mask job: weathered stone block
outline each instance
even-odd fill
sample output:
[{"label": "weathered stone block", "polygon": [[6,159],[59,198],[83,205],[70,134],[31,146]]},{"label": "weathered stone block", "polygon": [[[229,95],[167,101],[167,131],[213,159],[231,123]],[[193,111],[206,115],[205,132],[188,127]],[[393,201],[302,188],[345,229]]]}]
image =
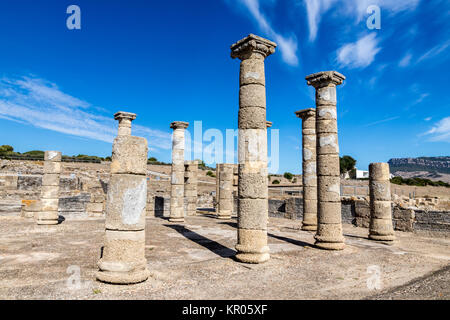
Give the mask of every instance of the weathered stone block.
[{"label": "weathered stone block", "polygon": [[107,216],[106,223],[106,229],[113,230],[144,230],[145,226],[145,222],[147,189],[146,177],[144,176],[124,174],[112,174],[107,195],[106,212]]},{"label": "weathered stone block", "polygon": [[113,144],[111,167],[111,174],[135,174],[146,175],[147,171],[147,156],[148,152],[147,139],[140,137],[120,135],[116,137]]}]

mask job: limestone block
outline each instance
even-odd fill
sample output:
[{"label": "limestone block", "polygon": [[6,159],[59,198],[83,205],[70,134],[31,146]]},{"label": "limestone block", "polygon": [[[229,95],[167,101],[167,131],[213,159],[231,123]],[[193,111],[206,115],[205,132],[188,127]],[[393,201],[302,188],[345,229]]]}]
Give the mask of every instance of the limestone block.
[{"label": "limestone block", "polygon": [[245,108],[239,109],[238,114],[238,127],[241,129],[266,129],[266,109],[259,107],[247,107]]},{"label": "limestone block", "polygon": [[102,213],[104,208],[104,207],[103,203],[93,203],[91,202],[86,204],[86,211],[89,212],[98,212]]},{"label": "limestone block", "polygon": [[144,230],[145,226],[145,220],[147,196],[147,184],[145,176],[122,174],[119,175],[113,174],[110,181],[107,197],[106,208],[106,229],[113,230]]},{"label": "limestone block", "polygon": [[59,201],[56,197],[56,199],[41,199],[41,210],[44,211],[58,211],[58,207]]},{"label": "limestone block", "polygon": [[41,198],[46,199],[58,199],[59,197],[59,186],[47,186],[43,185],[41,188]]},{"label": "limestone block", "polygon": [[264,86],[265,84],[265,80],[264,61],[257,59],[246,59],[241,62],[240,67],[240,86],[251,84],[258,84]]},{"label": "limestone block", "polygon": [[337,111],[335,106],[322,105],[318,105],[316,109],[316,113],[317,121],[324,120],[332,120],[332,119],[336,120],[337,118]]},{"label": "limestone block", "polygon": [[44,154],[44,161],[60,162],[62,159],[62,153],[58,151],[45,151]]},{"label": "limestone block", "polygon": [[370,198],[376,201],[391,201],[390,182],[388,181],[369,181]]},{"label": "limestone block", "polygon": [[57,173],[57,174],[61,173],[61,167],[62,169],[61,162],[56,162],[46,161],[45,163],[44,161],[43,172],[45,174],[53,174]]},{"label": "limestone block", "polygon": [[390,175],[389,164],[387,163],[371,163],[369,166],[369,178],[370,180],[381,181],[385,181],[389,180]]},{"label": "limestone block", "polygon": [[244,170],[244,166],[239,165],[239,179],[238,190],[239,198],[263,199],[268,197],[268,187],[267,176],[264,176],[258,173],[246,173]]},{"label": "limestone block", "polygon": [[253,107],[257,107],[266,108],[266,98],[265,87],[258,84],[248,84],[240,87],[239,94],[239,104],[240,108]]},{"label": "limestone block", "polygon": [[391,219],[392,217],[392,210],[391,201],[371,201],[371,217],[377,219]]},{"label": "limestone block", "polygon": [[318,204],[318,220],[319,224],[341,224],[342,220],[341,215],[341,202],[323,202],[319,201]]},{"label": "limestone block", "polygon": [[256,161],[267,162],[267,134],[266,129],[239,129],[238,157],[240,164],[250,161]]},{"label": "limestone block", "polygon": [[42,186],[59,186],[60,184],[60,175],[57,173],[46,173],[48,174],[44,174],[42,178]]},{"label": "limestone block", "polygon": [[264,230],[267,228],[268,208],[268,199],[238,199],[238,209],[239,207],[238,224],[239,228],[250,229],[255,229]]},{"label": "limestone block", "polygon": [[147,160],[148,150],[147,141],[145,138],[132,136],[121,135],[116,137],[113,144],[111,167],[111,174],[135,174],[146,175],[147,171]]},{"label": "limestone block", "polygon": [[324,86],[326,87],[317,88],[316,91],[316,103],[324,105],[322,104],[329,105],[327,104],[336,105],[337,102],[336,97],[336,87],[334,86]]},{"label": "limestone block", "polygon": [[337,134],[331,133],[322,135],[319,136],[317,148],[317,155],[330,154],[339,154],[339,151],[338,138]]},{"label": "limestone block", "polygon": [[330,202],[340,202],[340,180],[339,176],[318,176],[318,197],[319,201]]},{"label": "limestone block", "polygon": [[235,258],[242,262],[249,263],[261,263],[266,261],[270,259],[269,248],[267,245],[267,230],[258,230],[238,229],[238,244],[236,245],[236,249],[238,252]]}]

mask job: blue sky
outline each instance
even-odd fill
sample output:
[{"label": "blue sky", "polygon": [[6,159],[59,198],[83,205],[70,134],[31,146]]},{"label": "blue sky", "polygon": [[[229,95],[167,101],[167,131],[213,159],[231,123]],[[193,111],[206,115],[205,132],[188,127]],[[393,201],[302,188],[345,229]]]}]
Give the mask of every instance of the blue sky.
[{"label": "blue sky", "polygon": [[[20,152],[36,149],[59,150],[68,155],[85,154],[108,156],[117,127],[112,115],[119,110],[134,112],[139,115],[133,123],[133,134],[147,137],[151,155],[163,161],[171,161],[171,130],[169,126],[172,121],[187,121],[192,124],[188,130],[193,135],[193,121],[202,121],[203,132],[209,129],[225,130],[237,128],[239,62],[230,58],[230,45],[251,32],[278,42],[277,52],[266,60],[267,117],[279,134],[279,172],[301,173],[301,120],[295,117],[294,111],[314,106],[314,90],[306,85],[305,76],[318,71],[336,70],[348,77],[344,84],[338,87],[338,120],[341,155],[350,155],[357,159],[359,168],[366,169],[370,162],[384,162],[394,157],[408,157],[450,155],[450,2],[442,0],[186,0],[156,1],[92,0],[50,1],[3,0],[0,4],[0,36],[2,43],[0,54],[0,144],[11,144]],[[81,8],[81,30],[70,30],[66,27],[67,7],[74,4]],[[366,22],[371,15],[366,10],[371,4],[381,7],[381,29],[368,29]]]}]

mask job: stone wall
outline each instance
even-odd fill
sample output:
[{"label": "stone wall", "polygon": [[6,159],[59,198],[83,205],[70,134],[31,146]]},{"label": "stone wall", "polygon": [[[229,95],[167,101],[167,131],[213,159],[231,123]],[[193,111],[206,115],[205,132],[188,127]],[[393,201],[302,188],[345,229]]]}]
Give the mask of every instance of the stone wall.
[{"label": "stone wall", "polygon": [[[63,169],[60,180],[60,195],[59,214],[65,217],[103,216],[109,179],[109,162],[99,163],[68,163],[62,162]],[[39,200],[41,191],[43,170],[43,161],[32,161],[0,160],[0,214],[7,215],[20,215],[21,200]],[[148,198],[147,212],[148,216],[168,216],[170,207],[170,166],[158,165],[147,165]],[[208,178],[203,170],[199,170],[202,179],[199,183],[199,192],[197,204],[200,208],[207,208],[212,207],[213,199],[213,193],[208,190],[210,182]]]},{"label": "stone wall", "polygon": [[[413,232],[418,230],[450,232],[450,212],[446,211],[429,211],[398,207],[399,206],[393,205],[393,224],[395,230],[407,232]],[[368,228],[370,221],[370,210],[369,203],[365,200],[344,200],[341,202],[342,222],[354,225],[360,227]],[[302,220],[303,210],[301,198],[297,197],[283,199],[269,199],[269,216]]]}]

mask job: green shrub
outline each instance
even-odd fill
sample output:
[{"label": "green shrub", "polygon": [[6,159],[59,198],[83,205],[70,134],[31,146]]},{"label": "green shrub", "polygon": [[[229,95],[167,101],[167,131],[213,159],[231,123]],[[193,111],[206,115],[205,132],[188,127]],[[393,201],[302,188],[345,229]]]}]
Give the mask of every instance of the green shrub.
[{"label": "green shrub", "polygon": [[280,181],[278,180],[274,180],[273,179],[272,184],[280,184]]},{"label": "green shrub", "polygon": [[292,180],[293,176],[293,174],[289,172],[285,172],[283,176],[285,176],[283,177],[289,180]]}]

